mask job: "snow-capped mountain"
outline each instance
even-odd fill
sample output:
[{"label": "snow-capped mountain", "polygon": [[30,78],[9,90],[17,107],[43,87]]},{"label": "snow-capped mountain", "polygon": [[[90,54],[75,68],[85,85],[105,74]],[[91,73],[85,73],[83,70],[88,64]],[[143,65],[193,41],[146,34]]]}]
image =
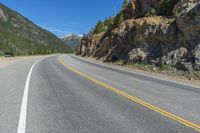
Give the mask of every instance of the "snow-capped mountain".
[{"label": "snow-capped mountain", "polygon": [[67,45],[73,49],[79,44],[83,36],[83,35],[69,34],[63,37],[61,37],[61,40]]}]

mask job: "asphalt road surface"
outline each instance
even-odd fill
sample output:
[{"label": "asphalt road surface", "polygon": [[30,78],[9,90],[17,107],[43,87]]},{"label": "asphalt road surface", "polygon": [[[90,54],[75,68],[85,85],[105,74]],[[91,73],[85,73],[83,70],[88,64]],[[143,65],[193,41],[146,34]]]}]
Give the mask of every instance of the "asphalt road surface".
[{"label": "asphalt road surface", "polygon": [[4,68],[0,68],[0,133],[195,133],[200,132],[200,88],[174,82],[151,77],[147,75],[142,75],[125,69],[121,70],[108,65],[94,63],[72,55],[55,55],[41,58],[37,57],[26,60],[16,62],[11,65]]}]

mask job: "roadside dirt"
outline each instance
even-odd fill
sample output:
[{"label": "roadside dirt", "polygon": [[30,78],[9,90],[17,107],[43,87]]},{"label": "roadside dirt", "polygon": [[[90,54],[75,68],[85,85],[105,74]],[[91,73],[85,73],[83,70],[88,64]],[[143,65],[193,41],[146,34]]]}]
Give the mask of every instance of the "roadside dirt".
[{"label": "roadside dirt", "polygon": [[175,81],[188,84],[200,87],[200,80],[190,79],[187,78],[183,76],[177,76],[176,74],[172,74],[163,72],[163,73],[156,71],[151,71],[143,70],[139,69],[124,65],[122,66],[117,65],[110,63],[105,63],[101,60],[96,60],[95,58],[89,57],[84,57],[82,58],[88,60],[98,63],[108,64],[110,65],[117,68],[122,69],[126,68],[126,70],[132,71],[138,73],[145,74],[143,75],[153,76],[155,77],[164,79],[169,80]]},{"label": "roadside dirt", "polygon": [[3,57],[0,57],[0,68],[3,68],[8,66],[18,61],[24,60],[36,57],[38,56],[24,56],[22,57],[11,57],[7,58]]}]

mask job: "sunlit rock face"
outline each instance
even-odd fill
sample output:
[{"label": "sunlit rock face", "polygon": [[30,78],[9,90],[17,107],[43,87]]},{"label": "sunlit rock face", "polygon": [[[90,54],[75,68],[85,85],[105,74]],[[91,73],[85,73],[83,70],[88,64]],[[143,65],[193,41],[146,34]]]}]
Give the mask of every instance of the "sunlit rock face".
[{"label": "sunlit rock face", "polygon": [[200,0],[171,0],[167,1],[153,0],[132,0],[125,9],[118,14],[122,14],[125,16],[125,20],[119,25],[115,26],[111,29],[105,32],[103,32],[97,35],[92,33],[88,34],[85,38],[83,38],[77,50],[77,54],[99,58],[100,58],[107,62],[119,60],[123,60],[126,62],[135,62],[160,65],[164,64],[169,65],[177,66],[177,68],[189,70],[195,69],[199,69],[200,59],[199,49],[200,41]]}]

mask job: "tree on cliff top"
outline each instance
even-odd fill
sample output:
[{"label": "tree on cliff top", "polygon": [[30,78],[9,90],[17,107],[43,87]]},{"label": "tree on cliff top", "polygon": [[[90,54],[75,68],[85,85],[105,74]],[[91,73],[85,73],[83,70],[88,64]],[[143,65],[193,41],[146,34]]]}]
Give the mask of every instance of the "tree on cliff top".
[{"label": "tree on cliff top", "polygon": [[94,30],[94,33],[97,34],[104,31],[104,23],[102,21],[98,21],[98,22]]},{"label": "tree on cliff top", "polygon": [[120,14],[119,14],[115,17],[114,22],[114,26],[119,26],[123,21],[124,23],[124,14],[122,13]]},{"label": "tree on cliff top", "polygon": [[122,6],[122,10],[124,10],[128,4],[130,2],[128,0],[124,0]]},{"label": "tree on cliff top", "polygon": [[107,18],[109,19],[106,18],[104,22],[104,25],[108,28],[106,29],[110,29],[113,24],[114,18],[112,17]]}]

